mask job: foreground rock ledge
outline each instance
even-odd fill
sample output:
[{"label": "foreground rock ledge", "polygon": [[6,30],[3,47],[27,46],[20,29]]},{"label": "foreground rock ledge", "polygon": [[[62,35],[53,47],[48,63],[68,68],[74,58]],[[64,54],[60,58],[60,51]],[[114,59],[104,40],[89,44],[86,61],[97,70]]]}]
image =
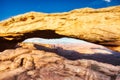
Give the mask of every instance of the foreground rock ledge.
[{"label": "foreground rock ledge", "polygon": [[[120,66],[116,66],[111,64],[113,63],[108,64],[107,62],[103,62],[106,61],[108,59],[111,61],[116,61],[114,62],[120,61],[119,58],[114,59],[113,60],[114,55],[110,55],[113,56],[113,57],[109,57],[110,54],[106,54],[106,58],[102,58],[101,60],[104,60],[101,62],[100,60],[98,63],[97,59],[85,59],[82,55],[86,55],[84,54],[79,54],[74,51],[66,50],[64,50],[64,46],[61,45],[61,48],[53,45],[47,44],[41,44],[25,43],[21,43],[16,46],[16,49],[14,49],[6,50],[0,53],[0,80],[120,80]],[[70,47],[75,50],[79,48]],[[89,58],[90,55],[87,55],[88,58]],[[88,51],[87,48],[86,51]],[[93,55],[95,54],[90,54],[92,55]],[[104,53],[103,55],[105,55]],[[92,56],[94,57],[96,56]],[[81,56],[83,57],[80,57]]]},{"label": "foreground rock ledge", "polygon": [[[86,8],[73,10],[69,12],[49,14],[45,13],[32,12],[16,16],[6,20],[0,22],[0,40],[12,40],[17,42],[23,40],[27,38],[34,37],[54,38],[62,37],[65,36],[72,37],[89,41],[90,42],[98,43],[100,44],[107,45],[112,49],[120,51],[119,44],[120,46],[120,6],[113,6],[115,7],[111,7],[99,9]],[[4,43],[6,43],[5,41]]]}]

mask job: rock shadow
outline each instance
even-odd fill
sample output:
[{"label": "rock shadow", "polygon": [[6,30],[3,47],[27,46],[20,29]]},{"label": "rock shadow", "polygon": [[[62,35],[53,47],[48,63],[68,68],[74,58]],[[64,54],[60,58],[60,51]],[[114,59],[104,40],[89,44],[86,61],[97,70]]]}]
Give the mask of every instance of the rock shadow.
[{"label": "rock shadow", "polygon": [[76,51],[72,50],[66,50],[60,47],[57,47],[49,48],[41,45],[35,44],[34,47],[39,50],[43,50],[47,52],[53,52],[60,56],[61,56],[70,60],[86,59],[93,60],[100,62],[106,63],[114,65],[120,65],[120,53],[114,52],[115,51],[111,52],[114,54],[110,54],[96,53],[95,54],[89,53],[91,54],[80,53]]},{"label": "rock shadow", "polygon": [[[60,35],[54,32],[56,31],[52,30],[37,30],[35,31],[26,33],[22,33],[25,35],[19,36],[14,36],[16,37],[12,36],[6,36],[6,38],[13,38],[13,40],[9,40],[5,39],[2,37],[0,37],[0,52],[4,51],[6,49],[14,49],[16,44],[17,44],[23,41],[28,38],[38,37],[47,39],[58,38],[67,37],[63,35]],[[52,36],[51,37],[51,35],[52,35]]]}]

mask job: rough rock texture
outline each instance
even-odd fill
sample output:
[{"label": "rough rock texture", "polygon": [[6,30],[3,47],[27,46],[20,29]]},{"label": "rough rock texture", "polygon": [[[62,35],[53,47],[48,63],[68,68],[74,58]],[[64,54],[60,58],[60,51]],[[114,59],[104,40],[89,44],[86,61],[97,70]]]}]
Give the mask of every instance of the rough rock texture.
[{"label": "rough rock texture", "polygon": [[[85,40],[96,43],[101,44],[110,48],[114,50],[120,51],[120,15],[120,6],[113,6],[115,7],[111,7],[100,9],[90,9],[92,8],[77,9],[69,12],[50,14],[44,13],[32,12],[16,16],[6,20],[0,22],[0,52],[0,66],[0,80],[120,80],[120,53],[118,52],[113,51],[107,48],[100,45],[98,45],[86,42],[83,41],[82,43],[77,40],[78,41],[72,42],[70,41],[74,39],[69,38],[68,43],[64,43],[65,39],[62,43],[61,39],[60,42],[56,39],[52,40],[46,40],[41,38],[51,38],[72,37]],[[39,43],[33,42],[36,40],[32,40],[33,43],[30,43],[31,39],[26,39],[32,37],[39,37],[38,39]],[[59,43],[57,43],[53,40],[55,40]],[[9,48],[15,48],[13,49],[7,49]]]},{"label": "rough rock texture", "polygon": [[[25,43],[21,43],[16,46],[16,49],[14,49],[6,50],[0,53],[0,80],[120,80],[120,67],[118,63],[116,66],[115,62],[120,62],[120,56],[115,56],[114,52],[109,52],[112,54],[109,54],[105,53],[101,54],[102,57],[101,57],[102,59],[98,61],[97,61],[99,57],[97,58],[95,57],[99,56],[101,55],[96,55],[95,56],[96,53],[87,55],[83,53],[79,53],[82,52],[79,50],[78,52],[78,47],[76,47],[76,48],[69,45],[61,45],[45,44],[41,44]],[[85,48],[87,52],[88,51],[91,49]],[[103,55],[107,58],[103,58],[103,56],[102,56]],[[109,61],[114,61],[112,62],[107,62]],[[88,47],[91,48],[91,46]],[[71,49],[71,50],[68,49],[72,48]],[[94,52],[94,51],[95,50],[91,51]],[[93,57],[95,58],[90,58]]]},{"label": "rough rock texture", "polygon": [[66,50],[70,50],[73,51],[71,50],[78,52],[86,54],[96,54],[94,53],[102,54],[106,54],[104,53],[109,54],[114,54],[112,53],[117,54],[117,52],[111,50],[101,45],[99,45],[85,41],[77,39],[64,37],[62,38],[55,39],[51,39],[37,38],[32,38],[26,39],[22,42],[25,43],[34,43],[47,44],[54,45],[54,47],[57,46],[57,47],[61,47]]},{"label": "rough rock texture", "polygon": [[[23,43],[29,43],[46,44],[46,46],[51,47],[49,48],[55,49],[60,56],[63,56],[69,59],[73,59],[71,60],[78,59],[91,59],[103,62],[109,63],[114,65],[118,65],[120,64],[119,60],[120,62],[120,53],[113,51],[103,46],[99,45],[84,41],[72,38],[67,38],[63,37],[65,38],[54,39],[50,39],[36,38],[30,38],[23,41]],[[44,48],[39,48],[39,45],[38,48],[39,49],[44,50]],[[37,46],[37,45],[35,46],[36,48]],[[66,54],[67,52],[67,56]]]},{"label": "rough rock texture", "polygon": [[[16,16],[6,20],[0,22],[0,40],[5,40],[5,39],[7,40],[20,41],[30,37],[37,36],[35,37],[53,38],[61,37],[65,36],[77,38],[101,44],[106,45],[110,47],[115,50],[120,51],[119,47],[120,43],[120,21],[120,6],[113,6],[115,7],[111,7],[99,9],[86,8],[73,10],[69,12],[60,13],[50,14],[44,13],[32,12]],[[1,41],[0,42],[0,44],[4,44],[7,42],[1,43]],[[4,48],[5,49],[7,46]]]}]

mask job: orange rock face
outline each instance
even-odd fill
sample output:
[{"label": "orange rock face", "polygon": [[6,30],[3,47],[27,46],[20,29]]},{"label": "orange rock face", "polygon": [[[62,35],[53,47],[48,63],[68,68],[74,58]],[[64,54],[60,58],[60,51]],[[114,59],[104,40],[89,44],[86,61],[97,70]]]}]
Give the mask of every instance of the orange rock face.
[{"label": "orange rock face", "polygon": [[[86,8],[73,10],[69,12],[59,13],[50,14],[44,13],[35,12],[31,12],[13,17],[7,20],[1,21],[0,24],[0,41],[2,40],[6,40],[21,41],[27,38],[35,37],[48,38],[56,38],[65,36],[70,37],[72,37],[80,39],[87,40],[87,41],[109,46],[113,46],[118,47],[120,44],[120,26],[119,28],[120,22],[120,6],[113,6],[115,7],[111,7],[99,9]],[[119,51],[118,48],[117,50]]]}]

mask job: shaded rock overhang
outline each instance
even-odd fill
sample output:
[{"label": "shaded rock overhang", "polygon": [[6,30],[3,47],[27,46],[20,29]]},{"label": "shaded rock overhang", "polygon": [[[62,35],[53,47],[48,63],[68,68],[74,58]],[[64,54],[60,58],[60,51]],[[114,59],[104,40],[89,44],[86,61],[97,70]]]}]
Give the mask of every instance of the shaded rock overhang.
[{"label": "shaded rock overhang", "polygon": [[[0,38],[1,50],[3,47],[3,50],[9,48],[9,46],[5,46],[6,45],[4,44],[9,45],[11,46],[28,38],[34,37],[49,38],[50,38],[71,37],[76,38],[103,45],[108,47],[114,50],[120,51],[119,49],[120,41],[120,18],[120,6],[115,6],[111,7],[98,9],[86,8],[73,10],[69,12],[60,13],[56,13],[50,14],[44,13],[32,12],[16,16],[0,22]],[[1,45],[5,45],[3,46]]]}]

